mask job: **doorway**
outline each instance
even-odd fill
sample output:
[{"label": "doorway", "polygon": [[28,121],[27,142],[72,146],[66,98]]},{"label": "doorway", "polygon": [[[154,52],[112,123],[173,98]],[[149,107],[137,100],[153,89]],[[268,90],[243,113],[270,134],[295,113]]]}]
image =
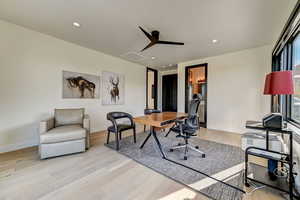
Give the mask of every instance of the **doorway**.
[{"label": "doorway", "polygon": [[190,101],[192,100],[193,96],[193,95],[197,95],[201,96],[201,100],[198,111],[200,126],[206,128],[207,124],[207,83],[208,85],[207,78],[207,68],[208,64],[204,62],[204,64],[195,65],[191,66],[187,66],[185,69],[185,112],[188,112],[189,108]]},{"label": "doorway", "polygon": [[169,74],[171,75],[166,75],[162,76],[162,111],[166,111],[177,112],[177,94],[178,78],[177,74]]},{"label": "doorway", "polygon": [[151,109],[157,109],[157,78],[158,74],[157,70],[151,68],[147,68],[146,73],[146,108]]}]

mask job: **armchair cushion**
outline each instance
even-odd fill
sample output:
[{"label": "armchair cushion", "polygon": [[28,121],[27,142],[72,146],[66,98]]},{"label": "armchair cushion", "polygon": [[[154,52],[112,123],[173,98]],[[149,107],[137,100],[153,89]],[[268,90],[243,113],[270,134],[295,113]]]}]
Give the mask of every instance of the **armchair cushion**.
[{"label": "armchair cushion", "polygon": [[[132,125],[126,124],[118,124],[117,127],[118,131],[120,132],[134,128]],[[108,131],[116,133],[115,127],[113,126],[109,126],[108,129]]]},{"label": "armchair cushion", "polygon": [[54,128],[47,132],[40,135],[40,143],[43,144],[55,143],[68,141],[82,139],[86,137],[86,129],[83,128],[79,125],[69,125],[65,126],[62,126]]},{"label": "armchair cushion", "polygon": [[84,113],[84,109],[82,108],[78,109],[55,109],[55,117],[54,115],[55,121],[55,127],[67,125],[82,125],[83,123]]}]

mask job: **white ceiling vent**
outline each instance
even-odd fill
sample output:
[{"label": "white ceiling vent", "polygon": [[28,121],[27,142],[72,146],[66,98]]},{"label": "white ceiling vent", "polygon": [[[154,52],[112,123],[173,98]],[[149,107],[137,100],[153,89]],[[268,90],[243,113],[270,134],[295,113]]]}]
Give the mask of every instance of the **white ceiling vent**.
[{"label": "white ceiling vent", "polygon": [[126,53],[120,56],[123,57],[129,60],[134,61],[141,61],[146,59],[147,58],[142,55],[136,52],[130,52]]}]

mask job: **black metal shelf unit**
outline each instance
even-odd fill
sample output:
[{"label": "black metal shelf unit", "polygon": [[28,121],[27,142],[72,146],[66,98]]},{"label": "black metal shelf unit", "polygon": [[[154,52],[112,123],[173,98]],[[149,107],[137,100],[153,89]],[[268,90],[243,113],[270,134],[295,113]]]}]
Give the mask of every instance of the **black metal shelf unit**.
[{"label": "black metal shelf unit", "polygon": [[[291,200],[295,197],[299,199],[299,196],[296,196],[293,191],[294,185],[294,176],[293,168],[294,164],[293,159],[293,131],[287,128],[279,129],[265,128],[262,124],[262,122],[254,121],[246,121],[246,128],[264,131],[266,132],[266,148],[260,148],[251,146],[246,149],[245,154],[245,186],[249,186],[249,180],[259,183],[278,190],[284,192],[288,193]],[[251,171],[253,174],[253,178],[248,177],[249,167],[249,155],[250,155],[267,159],[271,159],[276,160],[281,163],[286,163],[289,167],[289,174],[288,181],[285,179],[280,179],[277,181],[271,181],[271,182],[267,180],[268,177],[264,175],[266,171],[266,168],[258,165],[252,164]],[[284,135],[288,135],[289,139],[289,152],[287,153],[280,152],[274,151],[269,149],[269,132],[280,133]]]}]

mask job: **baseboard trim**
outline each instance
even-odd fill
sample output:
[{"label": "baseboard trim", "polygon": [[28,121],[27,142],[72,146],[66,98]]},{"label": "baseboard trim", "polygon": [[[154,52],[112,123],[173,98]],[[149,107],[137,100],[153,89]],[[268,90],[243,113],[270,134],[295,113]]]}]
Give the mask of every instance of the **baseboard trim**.
[{"label": "baseboard trim", "polygon": [[[22,142],[13,144],[1,145],[0,146],[0,153],[5,153],[18,150],[30,147],[38,146],[38,143],[34,140],[29,140]],[[90,133],[92,136],[92,134],[101,133],[105,131],[106,130],[102,130],[101,131],[97,131],[97,132]]]},{"label": "baseboard trim", "polygon": [[0,146],[0,153],[4,153],[18,150],[30,147],[36,146],[38,145],[36,141],[37,140],[29,140],[27,141],[22,142],[18,143],[5,145]]}]

